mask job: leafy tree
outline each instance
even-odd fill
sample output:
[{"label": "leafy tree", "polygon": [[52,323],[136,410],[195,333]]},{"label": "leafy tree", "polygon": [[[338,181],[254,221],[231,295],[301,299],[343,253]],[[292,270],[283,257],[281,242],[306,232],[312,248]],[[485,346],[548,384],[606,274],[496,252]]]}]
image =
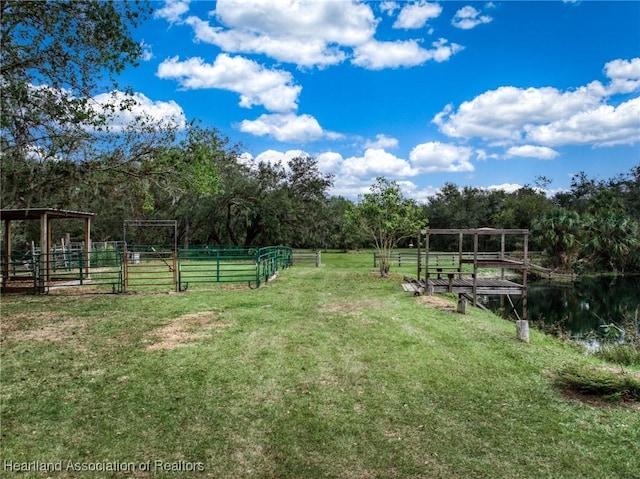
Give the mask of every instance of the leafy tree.
[{"label": "leafy tree", "polygon": [[215,160],[220,182],[219,190],[193,209],[191,214],[203,219],[199,226],[198,237],[204,244],[245,245],[287,244],[296,247],[315,247],[325,244],[329,235],[329,215],[327,192],[332,183],[331,176],[320,173],[315,159],[308,157],[293,158],[287,165],[246,162],[240,161],[240,155],[230,155]]},{"label": "leafy tree", "polygon": [[362,229],[358,227],[352,222],[347,220],[349,214],[354,205],[352,201],[340,196],[329,198],[326,208],[328,213],[328,220],[326,228],[327,234],[324,245],[326,247],[336,248],[345,251],[352,249],[357,249],[369,243],[370,239]]},{"label": "leafy tree", "polygon": [[512,219],[510,223],[505,222],[501,226],[511,228],[517,228],[530,229],[534,221],[553,209],[554,205],[540,188],[525,185],[514,192],[507,195],[499,217]]},{"label": "leafy tree", "polygon": [[581,246],[582,221],[578,213],[561,208],[556,208],[534,222],[532,226],[534,236],[538,242],[549,255],[553,266],[564,270],[568,269],[577,261]]},{"label": "leafy tree", "polygon": [[573,210],[581,214],[588,212],[590,201],[599,189],[598,183],[593,179],[589,178],[585,172],[580,172],[572,176],[571,189],[567,192],[561,192],[555,195],[554,199],[557,204],[562,207]]},{"label": "leafy tree", "polygon": [[[104,89],[105,76],[115,88],[115,76],[128,65],[135,64],[142,52],[142,46],[132,38],[131,31],[151,12],[146,4],[127,2],[113,2],[81,1],[74,2],[5,0],[0,3],[2,54],[0,58],[0,123],[2,155],[3,183],[9,187],[1,202],[6,205],[17,197],[7,197],[25,189],[23,184],[48,175],[48,182],[56,182],[72,168],[67,162],[93,140],[91,131],[106,127],[108,119],[105,111],[98,111],[91,105],[91,98],[98,88]],[[109,105],[112,111],[127,107],[129,99]],[[43,164],[49,160],[63,163],[58,165]],[[34,190],[33,197],[37,198],[40,192]]]},{"label": "leafy tree", "polygon": [[405,198],[396,182],[391,181],[379,176],[370,188],[370,192],[360,197],[360,202],[353,207],[349,215],[351,222],[368,234],[373,241],[380,259],[380,272],[382,277],[387,277],[390,270],[390,256],[398,241],[410,235],[415,235],[418,229],[426,226],[427,221],[425,210],[419,207],[414,200]]},{"label": "leafy tree", "polygon": [[295,247],[316,247],[325,244],[328,232],[329,212],[327,205],[327,192],[333,183],[333,176],[321,173],[318,167],[317,160],[311,157],[295,157],[288,162],[288,169],[286,187],[290,208],[285,221],[290,232],[287,243]]},{"label": "leafy tree", "polygon": [[619,179],[618,184],[629,215],[633,218],[640,219],[640,165],[637,165],[625,176]]},{"label": "leafy tree", "polygon": [[593,216],[588,216],[585,226],[586,241],[584,251],[586,256],[583,262],[587,263],[591,268],[619,272],[624,272],[627,264],[634,264],[637,260],[637,256],[640,251],[640,228],[637,220],[633,220],[629,216],[619,213],[602,211]]}]

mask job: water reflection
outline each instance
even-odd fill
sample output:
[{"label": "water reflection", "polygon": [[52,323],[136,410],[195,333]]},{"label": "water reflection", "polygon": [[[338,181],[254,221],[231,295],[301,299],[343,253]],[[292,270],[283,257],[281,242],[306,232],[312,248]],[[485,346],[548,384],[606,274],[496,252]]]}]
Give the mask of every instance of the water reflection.
[{"label": "water reflection", "polygon": [[[568,331],[575,337],[584,338],[592,333],[601,331],[600,325],[613,323],[622,325],[624,318],[634,317],[636,309],[640,308],[640,276],[596,277],[582,278],[574,283],[562,284],[540,281],[528,283],[528,311],[530,321],[542,321],[549,326],[559,326]],[[499,297],[490,297],[487,305],[495,311],[499,310],[500,304]]]}]

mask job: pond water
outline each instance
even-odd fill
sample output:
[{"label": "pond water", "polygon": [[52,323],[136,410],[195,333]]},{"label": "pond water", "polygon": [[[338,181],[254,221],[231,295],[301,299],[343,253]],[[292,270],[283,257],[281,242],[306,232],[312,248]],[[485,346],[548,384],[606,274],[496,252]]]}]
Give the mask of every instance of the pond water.
[{"label": "pond water", "polygon": [[[583,277],[573,283],[556,283],[545,281],[530,281],[528,288],[528,314],[530,322],[544,321],[545,325],[559,327],[568,332],[577,339],[587,338],[602,331],[601,325],[615,324],[620,326],[627,319],[636,317],[636,310],[640,318],[640,276],[624,276],[606,277]],[[498,311],[500,305],[500,297],[489,297],[487,303],[488,308]]]}]

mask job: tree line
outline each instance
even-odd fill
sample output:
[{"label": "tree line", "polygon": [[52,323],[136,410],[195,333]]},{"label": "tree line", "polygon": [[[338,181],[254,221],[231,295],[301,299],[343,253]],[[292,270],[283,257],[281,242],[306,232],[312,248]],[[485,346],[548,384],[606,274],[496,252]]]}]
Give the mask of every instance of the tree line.
[{"label": "tree line", "polygon": [[[0,113],[0,199],[2,208],[50,207],[99,213],[91,226],[94,241],[122,240],[122,226],[125,219],[175,219],[178,223],[179,244],[183,247],[210,245],[245,246],[284,244],[297,248],[350,249],[384,245],[386,249],[410,244],[420,227],[447,228],[499,227],[532,229],[532,247],[546,251],[551,265],[563,269],[640,271],[639,221],[640,217],[640,166],[607,180],[592,179],[582,172],[574,177],[570,190],[548,196],[545,192],[551,182],[546,177],[512,192],[446,184],[434,196],[417,201],[405,197],[396,183],[379,177],[371,186],[371,193],[356,200],[330,195],[333,177],[320,171],[314,157],[297,157],[284,164],[248,161],[241,148],[214,128],[204,128],[195,121],[184,123],[158,120],[136,112],[136,95],[116,83],[117,74],[140,59],[143,47],[132,39],[132,31],[153,12],[148,2],[30,2],[7,0],[1,2]],[[27,224],[14,228],[18,241],[38,238]],[[96,106],[95,96],[111,87],[110,99]],[[139,232],[138,242],[158,241],[162,239]],[[80,236],[72,221],[63,227]]]}]

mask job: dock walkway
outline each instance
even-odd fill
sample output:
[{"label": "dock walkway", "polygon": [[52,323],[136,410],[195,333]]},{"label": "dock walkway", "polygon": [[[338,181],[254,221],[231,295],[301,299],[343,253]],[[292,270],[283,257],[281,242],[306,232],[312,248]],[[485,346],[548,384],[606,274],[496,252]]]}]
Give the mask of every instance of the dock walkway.
[{"label": "dock walkway", "polygon": [[[515,306],[509,296],[521,296],[522,318],[527,319],[527,274],[530,267],[528,260],[528,230],[478,228],[480,229],[433,229],[421,230],[418,235],[417,266],[417,279],[406,278],[403,289],[417,295],[422,294],[454,293],[471,300],[474,305],[478,305],[478,295],[498,295],[508,298],[515,312]],[[430,250],[430,238],[434,235],[449,235],[457,242],[457,253],[444,253]],[[506,251],[506,237],[512,235],[522,236],[522,258],[510,256]],[[496,235],[500,237],[500,249],[496,251],[479,251],[479,237]],[[505,270],[517,270],[522,276],[522,284],[506,279]],[[473,248],[471,252],[462,250],[465,236],[472,236]],[[424,265],[421,251],[424,237]],[[479,272],[484,269],[484,274]]]}]

